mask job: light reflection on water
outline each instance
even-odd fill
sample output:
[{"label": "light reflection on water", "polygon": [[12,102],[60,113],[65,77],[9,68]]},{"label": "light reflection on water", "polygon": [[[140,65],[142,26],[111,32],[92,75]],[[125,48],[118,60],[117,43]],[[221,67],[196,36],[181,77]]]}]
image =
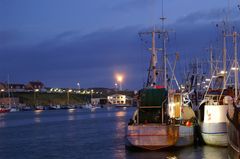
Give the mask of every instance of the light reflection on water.
[{"label": "light reflection on water", "polygon": [[5,127],[6,123],[6,122],[1,120],[0,123],[0,128]]},{"label": "light reflection on water", "polygon": [[44,110],[36,110],[33,112],[37,115],[41,114],[43,111]]},{"label": "light reflection on water", "polygon": [[75,109],[68,109],[69,114],[70,113],[73,113],[77,110]]},{"label": "light reflection on water", "polygon": [[224,158],[226,157],[227,159],[227,148],[221,147],[205,146],[203,147],[202,148],[202,152],[203,156],[201,157],[208,159],[219,159]]},{"label": "light reflection on water", "polygon": [[0,112],[0,128],[5,127],[6,124],[5,119],[5,113],[3,113],[1,114]]},{"label": "light reflection on water", "polygon": [[166,159],[177,159],[177,157],[175,156],[170,156],[166,157]]},{"label": "light reflection on water", "polygon": [[115,116],[119,117],[123,117],[127,114],[126,113],[125,111],[118,111],[120,112],[116,112],[115,115]]},{"label": "light reflection on water", "polygon": [[73,115],[69,115],[68,118],[69,121],[75,120],[75,116]]},{"label": "light reflection on water", "polygon": [[76,109],[68,109],[68,114],[69,112],[68,119],[70,121],[71,121],[75,120],[75,116],[74,113],[75,113]]},{"label": "light reflection on water", "polygon": [[42,110],[36,110],[34,111],[35,117],[34,119],[35,123],[41,123],[41,117],[39,115],[44,111]]},{"label": "light reflection on water", "polygon": [[40,123],[41,122],[41,118],[39,117],[35,117],[34,120],[36,123]]}]

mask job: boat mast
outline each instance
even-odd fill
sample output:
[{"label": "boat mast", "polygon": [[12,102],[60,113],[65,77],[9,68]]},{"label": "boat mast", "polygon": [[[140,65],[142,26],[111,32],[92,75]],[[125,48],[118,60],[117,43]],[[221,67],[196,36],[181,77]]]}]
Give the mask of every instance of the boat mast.
[{"label": "boat mast", "polygon": [[223,89],[226,89],[226,33],[227,32],[223,31],[223,72],[222,70],[223,76]]},{"label": "boat mast", "polygon": [[156,85],[157,79],[157,67],[156,69],[157,65],[156,67],[157,63],[157,56],[155,42],[155,28],[153,32],[152,30],[152,57],[151,64],[153,73],[152,76],[153,76],[152,79],[153,77],[151,84],[152,85]]},{"label": "boat mast", "polygon": [[[207,52],[208,50],[210,57],[209,55],[210,61],[209,60],[210,66],[210,70],[209,77],[212,78],[210,77],[214,76],[213,65],[214,65],[213,62],[214,62],[213,59],[213,48],[211,44],[208,49],[207,47]],[[213,84],[210,84],[210,88],[211,86]]]},{"label": "boat mast", "polygon": [[9,107],[11,107],[11,103],[10,92],[10,85],[9,87],[10,83],[10,78],[8,74],[7,79],[7,83],[8,97],[8,101]]},{"label": "boat mast", "polygon": [[[210,48],[209,52],[210,50],[210,76],[214,76],[213,71],[213,49],[211,44]],[[213,83],[211,83],[210,88],[212,84]]]},{"label": "boat mast", "polygon": [[238,68],[237,53],[237,35],[238,37],[237,32],[234,32],[233,35],[234,50],[234,67],[235,81],[235,101],[237,101],[238,95]]},{"label": "boat mast", "polygon": [[163,54],[164,58],[163,56],[164,60],[164,86],[167,90],[168,89],[167,78],[167,61],[166,46],[166,34],[165,36],[166,32],[164,30],[163,33]]},{"label": "boat mast", "polygon": [[151,58],[149,67],[148,72],[148,77],[146,87],[152,87],[156,85],[158,81],[157,81],[158,79],[159,71],[157,67],[158,59],[157,54],[157,50],[159,50],[160,49],[156,48],[156,34],[160,34],[162,32],[160,31],[156,31],[154,26],[154,28],[153,31],[141,32],[139,32],[139,36],[142,37],[142,35],[151,35],[151,45],[153,45],[149,49],[151,53]]},{"label": "boat mast", "polygon": [[161,15],[160,19],[162,23],[163,40],[163,49],[162,47],[163,55],[163,71],[164,71],[163,75],[164,75],[163,79],[163,83],[165,88],[168,89],[167,78],[167,57],[166,48],[166,44],[167,32],[165,30],[164,26],[164,22],[166,19],[166,17],[164,17],[164,7],[163,0],[162,1],[162,17]]},{"label": "boat mast", "polygon": [[210,74],[212,77],[213,73],[213,51],[212,44],[209,49],[210,57]]},{"label": "boat mast", "polygon": [[[153,31],[142,32],[138,32],[140,37],[145,34],[151,34],[152,41],[151,42],[152,45],[150,49],[149,49],[151,52],[151,57],[150,66],[148,72],[147,87],[155,86],[158,82],[159,75],[161,77],[160,82],[166,89],[168,88],[167,77],[167,59],[166,46],[168,33],[169,32],[164,29],[164,20],[167,18],[163,17],[163,0],[162,1],[162,15],[160,19],[161,19],[162,23],[162,29],[160,30],[156,30],[154,25]],[[157,65],[158,62],[157,51],[161,51],[162,53],[162,66],[161,71],[159,69]],[[156,34],[160,36],[162,36],[162,47],[160,48],[156,48]],[[160,75],[159,72],[161,72],[162,73]]]},{"label": "boat mast", "polygon": [[225,34],[229,34],[229,21],[230,17],[229,19],[230,15],[230,0],[228,0],[227,8],[226,19],[226,23],[224,23],[224,25],[227,24],[226,25],[223,32],[223,68],[222,72],[223,76],[223,89],[226,89],[226,77],[227,79],[226,75],[227,77],[226,66],[226,56],[227,52],[226,47],[226,37],[227,35]]}]

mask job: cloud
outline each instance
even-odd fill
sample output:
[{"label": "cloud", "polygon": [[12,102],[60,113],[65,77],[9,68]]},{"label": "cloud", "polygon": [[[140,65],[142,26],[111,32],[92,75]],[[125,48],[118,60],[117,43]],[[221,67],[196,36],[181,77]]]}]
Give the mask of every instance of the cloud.
[{"label": "cloud", "polygon": [[111,82],[114,83],[113,75],[115,70],[130,72],[132,70],[138,72],[137,70],[140,64],[138,43],[139,44],[136,27],[130,27],[117,30],[102,30],[83,36],[75,36],[79,33],[71,32],[65,32],[42,42],[37,45],[25,46],[14,46],[1,48],[2,56],[0,63],[1,68],[4,68],[3,74],[14,74],[14,76],[18,76],[17,79],[26,79],[24,80],[41,79],[44,81],[49,81],[48,84],[53,86],[57,83],[65,85],[64,82],[72,83],[76,81],[80,80],[88,86],[112,86]]},{"label": "cloud", "polygon": [[113,10],[124,11],[136,9],[141,9],[150,7],[154,5],[155,4],[155,0],[130,0],[128,1],[124,1],[121,3],[112,7],[111,9]]},{"label": "cloud", "polygon": [[7,45],[8,45],[17,41],[21,39],[19,32],[11,30],[12,31],[8,30],[3,30],[1,31],[0,32],[0,47]]},{"label": "cloud", "polygon": [[[226,18],[227,13],[226,9],[222,9],[218,8],[218,9],[209,10],[207,11],[203,11],[203,10],[192,13],[187,15],[183,17],[178,19],[176,23],[180,24],[184,24],[189,23],[187,24],[198,23],[209,23],[218,21],[223,20],[227,19]],[[231,9],[231,11],[229,15],[228,15],[231,20],[234,20],[239,19],[239,11],[234,9]]]},{"label": "cloud", "polygon": [[[66,87],[75,87],[77,81],[80,81],[82,87],[91,87],[95,86],[114,87],[114,71],[126,72],[126,80],[124,84],[124,88],[141,88],[143,83],[143,79],[146,80],[146,73],[149,62],[149,52],[142,46],[138,35],[138,31],[144,31],[150,29],[139,26],[132,26],[119,29],[104,29],[93,32],[89,34],[83,35],[78,31],[74,30],[67,31],[46,39],[35,45],[15,45],[16,39],[20,39],[24,36],[18,33],[9,31],[4,32],[8,45],[2,45],[0,48],[1,59],[0,60],[0,66],[2,75],[10,74],[12,78],[16,81],[42,80],[47,86]],[[175,29],[177,37],[171,32],[168,42],[169,44],[167,50],[170,54],[176,51],[180,52],[180,59],[187,63],[197,57],[200,59],[206,57],[205,47],[209,46],[209,42],[216,43],[217,31],[216,27],[210,23],[200,23],[195,22],[189,25],[190,21],[195,21],[207,19],[207,13],[202,13],[198,12],[187,16],[181,23],[177,22],[166,27]],[[184,66],[177,66],[177,72],[182,75]],[[219,15],[215,14],[209,19],[217,19]],[[151,47],[151,43],[148,43],[148,47]],[[173,56],[172,61],[175,60]]]}]

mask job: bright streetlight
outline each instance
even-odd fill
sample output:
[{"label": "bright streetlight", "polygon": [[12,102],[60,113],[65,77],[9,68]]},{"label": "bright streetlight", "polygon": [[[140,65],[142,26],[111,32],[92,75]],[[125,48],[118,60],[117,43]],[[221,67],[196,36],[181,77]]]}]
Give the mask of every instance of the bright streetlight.
[{"label": "bright streetlight", "polygon": [[78,89],[80,90],[80,82],[77,82]]},{"label": "bright streetlight", "polygon": [[122,74],[116,74],[116,79],[119,84],[119,90],[122,90],[122,86],[123,78],[124,78]]},{"label": "bright streetlight", "polygon": [[115,85],[116,90],[118,85],[116,82]]}]

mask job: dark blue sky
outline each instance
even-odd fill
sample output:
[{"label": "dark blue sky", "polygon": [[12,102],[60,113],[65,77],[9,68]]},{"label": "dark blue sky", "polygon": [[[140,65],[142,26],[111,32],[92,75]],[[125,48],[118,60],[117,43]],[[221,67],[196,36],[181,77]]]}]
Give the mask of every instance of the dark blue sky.
[{"label": "dark blue sky", "polygon": [[[143,30],[147,30],[155,24],[160,26],[159,18],[161,15],[161,0],[43,0],[0,0],[0,69],[0,80],[5,82],[9,73],[11,82],[25,83],[31,80],[42,80],[47,86],[58,87],[77,87],[76,83],[80,81],[82,87],[113,87],[115,82],[114,75],[115,72],[123,72],[126,76],[123,84],[123,88],[136,89],[141,88],[146,70],[146,65],[148,61],[147,52],[144,51],[137,33]],[[197,56],[205,56],[206,52],[205,49],[210,43],[216,39],[217,31],[215,25],[225,18],[226,7],[228,6],[228,0],[203,0],[199,1],[187,0],[164,0],[164,13],[167,18],[167,27],[175,30],[177,36],[173,38],[170,51],[178,50],[183,63]],[[239,22],[240,13],[237,9],[237,0],[230,0],[231,12],[230,16],[233,23]]]}]

